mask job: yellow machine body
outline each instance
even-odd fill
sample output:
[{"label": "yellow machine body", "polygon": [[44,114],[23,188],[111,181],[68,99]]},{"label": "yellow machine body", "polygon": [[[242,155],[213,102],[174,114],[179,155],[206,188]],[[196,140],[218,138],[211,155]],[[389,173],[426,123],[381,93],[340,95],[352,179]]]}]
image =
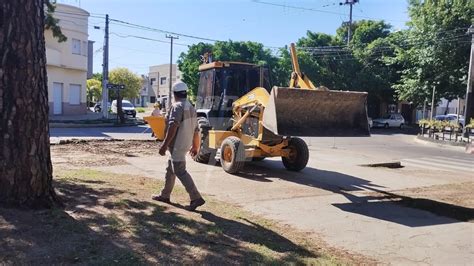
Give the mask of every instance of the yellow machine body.
[{"label": "yellow machine body", "polygon": [[233,103],[233,126],[229,131],[213,130],[209,131],[209,147],[213,149],[219,149],[223,141],[230,136],[238,137],[245,146],[245,157],[273,157],[277,156],[288,157],[291,151],[287,149],[289,136],[365,136],[369,135],[366,105],[367,92],[332,91],[324,87],[316,88],[307,76],[301,73],[298,62],[294,44],[290,46],[293,66],[293,71],[288,87],[273,87],[270,93],[265,89],[258,87],[244,95]]}]

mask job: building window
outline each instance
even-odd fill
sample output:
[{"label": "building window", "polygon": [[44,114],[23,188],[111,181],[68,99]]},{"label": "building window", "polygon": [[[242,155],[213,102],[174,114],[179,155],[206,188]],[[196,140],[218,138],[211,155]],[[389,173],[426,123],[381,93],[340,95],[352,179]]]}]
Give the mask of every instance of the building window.
[{"label": "building window", "polygon": [[81,54],[81,41],[77,39],[72,39],[72,54],[82,55]]},{"label": "building window", "polygon": [[150,85],[154,85],[153,84],[156,80],[156,78],[151,78],[150,81]]},{"label": "building window", "polygon": [[168,78],[164,77],[161,77],[160,80],[160,85],[162,85],[166,84],[166,79]]},{"label": "building window", "polygon": [[156,101],[156,97],[154,96],[150,96],[150,103],[155,103]]},{"label": "building window", "polygon": [[70,84],[69,93],[69,103],[72,105],[78,105],[80,104],[81,92],[81,85],[75,84]]},{"label": "building window", "polygon": [[83,56],[87,56],[87,42],[83,41],[82,44],[82,48],[81,46],[82,50],[82,54]]}]

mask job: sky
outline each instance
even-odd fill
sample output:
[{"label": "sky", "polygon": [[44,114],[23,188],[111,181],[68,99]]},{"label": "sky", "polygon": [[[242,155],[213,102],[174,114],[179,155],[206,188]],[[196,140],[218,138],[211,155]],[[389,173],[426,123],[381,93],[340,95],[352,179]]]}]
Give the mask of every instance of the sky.
[{"label": "sky", "polygon": [[[349,5],[338,5],[346,0],[151,0],[59,0],[56,2],[78,6],[92,14],[89,20],[89,40],[94,41],[94,72],[102,72],[102,49],[104,38],[105,14],[109,14],[109,18],[151,28],[207,39],[217,40],[254,41],[262,43],[267,47],[276,51],[275,47],[284,47],[304,36],[308,30],[334,35],[341,22],[349,20]],[[147,74],[149,66],[170,63],[170,44],[164,32],[139,29],[112,21],[109,27],[110,36],[109,43],[109,70],[118,67],[126,67],[138,74]],[[405,28],[408,20],[407,7],[407,0],[360,0],[353,8],[353,20],[370,19],[383,20],[393,26],[393,30]],[[173,64],[178,58],[179,54],[187,50],[187,45],[203,42],[213,42],[182,36],[178,36],[173,49]],[[94,25],[101,28],[95,30]],[[142,37],[154,40],[147,40]]]}]

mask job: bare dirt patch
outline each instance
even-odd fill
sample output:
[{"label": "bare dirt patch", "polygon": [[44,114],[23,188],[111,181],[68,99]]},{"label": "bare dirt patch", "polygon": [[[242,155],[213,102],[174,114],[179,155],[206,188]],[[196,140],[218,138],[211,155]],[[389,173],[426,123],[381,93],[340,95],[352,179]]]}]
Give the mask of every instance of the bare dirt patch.
[{"label": "bare dirt patch", "polygon": [[124,141],[113,140],[109,141],[99,140],[92,140],[88,141],[74,141],[64,144],[51,146],[51,149],[53,164],[59,164],[82,167],[83,166],[109,166],[126,164],[125,157],[134,157],[149,156],[158,153],[159,143],[154,141],[134,141],[130,140]]}]

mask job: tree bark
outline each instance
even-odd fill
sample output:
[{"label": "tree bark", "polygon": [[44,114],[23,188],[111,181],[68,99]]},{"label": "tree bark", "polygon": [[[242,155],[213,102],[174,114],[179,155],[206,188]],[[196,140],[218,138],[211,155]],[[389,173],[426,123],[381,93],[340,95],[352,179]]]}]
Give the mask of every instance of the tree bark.
[{"label": "tree bark", "polygon": [[50,153],[48,115],[48,98],[44,28],[44,0],[0,0],[0,56],[1,61],[0,78],[0,203],[11,205],[35,208],[50,207],[57,203],[56,195],[52,186],[52,167]]}]

